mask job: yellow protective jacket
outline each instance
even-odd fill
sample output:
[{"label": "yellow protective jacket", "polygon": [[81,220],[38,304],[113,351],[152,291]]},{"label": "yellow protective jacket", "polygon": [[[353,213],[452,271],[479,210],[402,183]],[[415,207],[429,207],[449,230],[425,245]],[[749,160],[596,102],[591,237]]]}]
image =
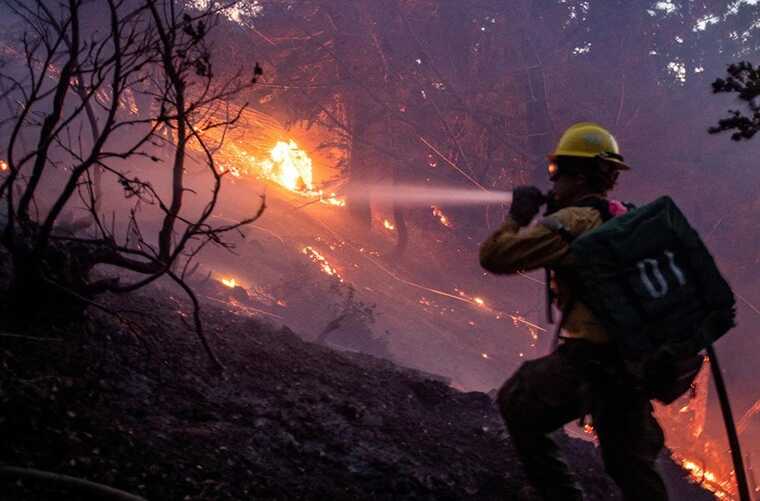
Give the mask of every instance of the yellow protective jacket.
[{"label": "yellow protective jacket", "polygon": [[601,324],[593,315],[587,306],[573,297],[572,284],[563,281],[561,270],[573,268],[573,259],[569,252],[569,243],[556,228],[560,225],[571,235],[575,237],[602,224],[602,218],[597,210],[589,207],[568,207],[558,211],[540,221],[536,225],[520,228],[515,221],[508,217],[503,225],[480,246],[480,263],[484,269],[497,274],[508,274],[548,267],[559,271],[553,284],[560,308],[572,300],[572,305],[564,321],[563,329],[565,338],[579,338],[598,343],[608,343],[608,336]]}]

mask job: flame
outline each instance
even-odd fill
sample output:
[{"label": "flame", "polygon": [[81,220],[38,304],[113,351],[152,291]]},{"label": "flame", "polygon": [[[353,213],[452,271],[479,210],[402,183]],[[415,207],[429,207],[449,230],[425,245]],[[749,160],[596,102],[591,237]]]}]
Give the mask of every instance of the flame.
[{"label": "flame", "polygon": [[395,230],[395,225],[392,224],[389,220],[385,219],[384,218],[383,224],[385,228],[391,231]]},{"label": "flame", "polygon": [[436,206],[431,206],[433,215],[438,218],[441,224],[449,228],[454,228],[450,221],[440,208]]},{"label": "flame", "polygon": [[247,174],[257,174],[299,195],[318,198],[321,203],[334,206],[341,207],[346,206],[346,201],[333,192],[328,194],[320,190],[315,190],[313,184],[313,162],[305,150],[301,149],[293,139],[277,141],[270,151],[270,157],[264,160],[260,160],[233,144],[225,144],[225,150],[231,154],[235,162],[227,162],[220,166],[221,170],[239,178]]},{"label": "flame", "polygon": [[7,162],[3,160],[0,160],[0,171],[5,171],[9,169]]},{"label": "flame", "polygon": [[682,467],[689,472],[690,476],[700,485],[714,494],[717,499],[732,499],[731,494],[735,488],[731,482],[719,479],[715,473],[693,461],[681,458],[680,461]]},{"label": "flame", "polygon": [[473,299],[475,303],[476,303],[480,306],[485,306],[485,303],[483,299],[479,297],[474,297]]},{"label": "flame", "polygon": [[306,255],[314,262],[319,265],[323,272],[338,279],[342,283],[343,279],[335,268],[331,266],[325,257],[315,249],[311,245],[303,248],[302,252]]},{"label": "flame", "polygon": [[230,288],[234,288],[238,286],[239,285],[236,280],[235,278],[222,278],[221,280],[222,284]]},{"label": "flame", "polygon": [[290,139],[288,142],[278,141],[269,154],[271,159],[261,162],[260,166],[265,176],[292,191],[303,192],[309,192],[313,191],[312,178],[312,161],[304,150],[300,149],[294,140]]}]

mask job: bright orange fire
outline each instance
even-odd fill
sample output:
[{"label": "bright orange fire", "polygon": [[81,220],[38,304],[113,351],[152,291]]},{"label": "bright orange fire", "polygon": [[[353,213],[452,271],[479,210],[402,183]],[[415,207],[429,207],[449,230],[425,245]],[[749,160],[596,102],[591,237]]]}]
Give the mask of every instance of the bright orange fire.
[{"label": "bright orange fire", "polygon": [[689,472],[692,478],[706,489],[714,494],[717,499],[732,499],[731,493],[734,489],[733,483],[728,481],[719,479],[716,474],[693,461],[685,459],[681,459],[680,461],[683,468]]},{"label": "bright orange fire", "polygon": [[222,284],[228,287],[233,288],[234,288],[239,285],[236,280],[235,278],[222,278],[221,280]]},{"label": "bright orange fire", "polygon": [[309,192],[313,191],[312,166],[312,161],[304,150],[300,149],[293,139],[286,141],[278,141],[269,154],[271,158],[260,163],[260,167],[265,176],[292,191]]},{"label": "bright orange fire", "polygon": [[395,230],[395,225],[392,224],[389,220],[385,219],[384,218],[383,224],[385,228],[391,231]]},{"label": "bright orange fire", "polygon": [[[271,147],[261,147],[254,141],[249,141],[245,136],[236,140],[226,139],[222,148],[216,156],[216,162],[219,172],[238,178],[249,176],[261,177],[273,182],[298,195],[316,199],[323,204],[341,207],[346,205],[345,200],[333,192],[328,193],[315,187],[313,176],[313,161],[305,150],[301,149],[294,139],[283,140],[272,138],[268,143]],[[217,133],[215,129],[204,134],[212,140]],[[198,148],[197,143],[190,143],[191,147]],[[221,142],[221,137],[215,139]],[[266,152],[262,158],[262,151]]]},{"label": "bright orange fire", "polygon": [[[321,190],[315,190],[313,183],[313,163],[309,156],[292,138],[287,141],[277,141],[270,153],[270,158],[261,161],[252,156],[248,155],[233,145],[230,145],[230,150],[236,150],[235,157],[252,166],[255,172],[297,194],[310,197],[318,197],[321,203],[341,207],[346,205],[345,200],[332,193],[327,194]],[[232,175],[239,177],[248,171],[235,166],[224,166]]]},{"label": "bright orange fire", "polygon": [[7,162],[3,161],[5,160],[0,160],[0,171],[5,171],[9,169]]}]

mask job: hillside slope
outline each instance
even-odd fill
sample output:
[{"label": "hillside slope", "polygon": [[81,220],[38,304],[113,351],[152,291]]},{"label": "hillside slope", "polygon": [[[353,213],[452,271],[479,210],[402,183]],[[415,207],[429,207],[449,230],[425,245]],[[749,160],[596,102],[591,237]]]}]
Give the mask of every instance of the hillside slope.
[{"label": "hillside slope", "polygon": [[[108,298],[107,307],[121,310],[121,320],[97,311],[90,313],[87,326],[0,334],[0,463],[71,475],[110,485],[153,500],[346,499],[533,499],[491,399],[482,392],[461,393],[424,374],[364,355],[337,352],[301,340],[287,328],[277,327],[212,306],[206,306],[206,325],[210,339],[227,367],[223,376],[210,371],[195,336],[179,321],[178,310],[185,315],[189,307],[168,290],[157,287],[126,298]],[[562,441],[592,500],[618,499],[614,486],[606,479],[592,444],[567,438]],[[6,476],[0,479],[1,499],[86,499],[85,494],[49,484]],[[676,499],[713,499],[681,478],[682,472],[665,460]]]}]

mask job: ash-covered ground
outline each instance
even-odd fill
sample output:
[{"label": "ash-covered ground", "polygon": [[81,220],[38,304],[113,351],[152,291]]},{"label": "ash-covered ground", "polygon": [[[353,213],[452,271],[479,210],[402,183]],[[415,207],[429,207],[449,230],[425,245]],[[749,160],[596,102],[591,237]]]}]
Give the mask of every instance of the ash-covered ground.
[{"label": "ash-covered ground", "polygon": [[[290,331],[210,303],[204,306],[207,334],[227,369],[222,375],[211,370],[197,340],[180,319],[191,308],[174,291],[154,285],[136,295],[106,298],[106,307],[121,311],[119,318],[94,309],[83,324],[0,335],[0,463],[86,478],[154,500],[347,499],[534,499],[489,395],[477,392],[462,393],[428,375],[365,355],[338,352],[303,340]],[[568,438],[563,441],[569,459],[581,476],[590,500],[618,500],[616,488],[605,476],[593,444]],[[5,500],[88,499],[84,491],[70,490],[55,484],[0,475],[0,497]],[[674,500],[713,499],[685,479],[685,473],[663,458]]]}]

